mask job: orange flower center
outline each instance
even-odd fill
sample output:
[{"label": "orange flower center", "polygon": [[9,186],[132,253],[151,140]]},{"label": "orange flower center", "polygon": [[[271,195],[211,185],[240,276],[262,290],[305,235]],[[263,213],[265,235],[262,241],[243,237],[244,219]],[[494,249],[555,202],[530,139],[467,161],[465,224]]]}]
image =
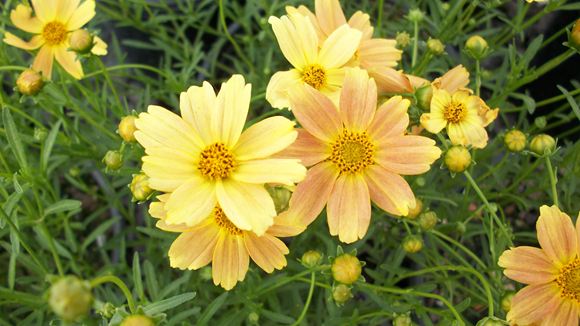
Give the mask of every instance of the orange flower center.
[{"label": "orange flower center", "polygon": [[318,90],[323,87],[326,83],[326,72],[321,66],[317,65],[311,65],[307,67],[302,71],[302,81],[307,84]]},{"label": "orange flower center", "polygon": [[42,36],[44,39],[46,44],[54,46],[55,45],[59,45],[63,43],[66,39],[67,33],[65,25],[63,23],[56,21],[45,24],[42,31]]},{"label": "orange flower center", "polygon": [[235,226],[227,217],[223,211],[220,207],[216,206],[213,211],[214,218],[215,222],[218,226],[226,231],[231,235],[241,235],[243,231]]},{"label": "orange flower center", "polygon": [[556,284],[560,287],[561,291],[560,295],[564,298],[570,299],[580,303],[580,258],[576,258],[571,262],[564,266],[561,270],[559,275],[556,279]]},{"label": "orange flower center", "polygon": [[465,104],[464,103],[452,101],[452,102],[448,103],[445,108],[444,111],[444,119],[452,123],[457,123],[463,120],[463,119],[467,114],[467,108]]},{"label": "orange flower center", "polygon": [[228,150],[224,144],[218,142],[207,147],[200,153],[200,160],[198,164],[198,168],[201,174],[212,180],[227,178],[231,173],[235,167],[236,163],[233,154]]},{"label": "orange flower center", "polygon": [[363,170],[374,162],[375,145],[370,140],[366,132],[352,132],[345,129],[335,142],[331,145],[332,151],[329,159],[339,168],[342,173],[355,173]]}]

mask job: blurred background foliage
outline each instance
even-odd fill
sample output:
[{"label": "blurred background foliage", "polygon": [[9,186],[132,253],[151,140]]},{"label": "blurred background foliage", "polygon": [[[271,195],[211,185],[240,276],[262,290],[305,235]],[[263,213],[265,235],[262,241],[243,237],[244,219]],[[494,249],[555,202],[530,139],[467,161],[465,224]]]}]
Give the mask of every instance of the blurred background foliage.
[{"label": "blurred background foliage", "polygon": [[[288,68],[266,19],[284,14],[284,6],[304,4],[312,8],[312,1],[98,0],[96,16],[88,28],[99,33],[109,45],[109,55],[84,59],[86,78],[74,82],[58,67],[52,82],[36,97],[23,97],[13,90],[20,69],[31,64],[31,55],[0,42],[0,101],[3,121],[0,131],[0,261],[0,325],[29,325],[60,324],[45,302],[49,275],[74,274],[86,279],[112,274],[125,281],[138,304],[146,308],[165,299],[163,307],[153,306],[153,312],[166,312],[169,325],[204,324],[292,324],[303,310],[309,288],[309,271],[297,261],[306,250],[314,249],[335,257],[339,240],[328,235],[325,217],[320,217],[304,234],[289,240],[288,268],[269,276],[252,265],[244,281],[228,293],[212,284],[208,268],[196,272],[170,269],[166,251],[175,235],[157,230],[147,212],[148,205],[132,202],[128,187],[132,174],[138,173],[142,151],[138,145],[124,144],[115,131],[122,116],[146,110],[148,104],[158,104],[177,111],[179,93],[206,80],[216,86],[232,74],[241,73],[254,88],[249,123],[276,113],[292,117],[287,111],[272,110],[263,97],[271,74]],[[562,44],[580,9],[578,1],[552,1],[549,5],[529,4],[524,1],[374,1],[342,1],[347,18],[358,9],[370,14],[377,35],[391,39],[404,30],[413,36],[413,24],[404,17],[411,8],[420,8],[427,16],[419,25],[419,64],[410,68],[410,47],[405,48],[400,69],[432,80],[460,63],[468,68],[474,81],[475,63],[463,51],[465,40],[474,33],[485,37],[493,51],[482,63],[482,96],[490,105],[500,107],[500,118],[492,125],[490,145],[473,155],[477,164],[469,170],[501,220],[494,222],[464,175],[451,176],[437,161],[430,173],[409,179],[416,194],[440,219],[434,230],[424,231],[413,221],[402,222],[376,209],[366,238],[343,248],[346,253],[356,249],[359,258],[367,263],[362,272],[367,284],[411,291],[395,293],[355,283],[352,290],[354,298],[339,307],[332,299],[333,280],[328,272],[320,274],[304,324],[388,324],[398,314],[410,312],[415,323],[449,325],[454,317],[439,300],[422,297],[414,292],[434,293],[448,300],[467,324],[474,324],[487,314],[488,302],[477,272],[489,281],[496,315],[502,319],[501,298],[516,285],[503,278],[496,259],[511,243],[536,245],[535,222],[541,204],[551,204],[550,183],[543,160],[529,155],[508,153],[503,144],[503,133],[514,126],[529,135],[547,133],[557,138],[560,149],[551,158],[557,169],[561,209],[573,216],[579,209],[580,146],[578,54]],[[118,307],[126,303],[123,293],[111,284],[95,287],[96,307],[108,302]],[[0,4],[0,31],[14,31],[8,15],[19,1],[7,0]],[[101,160],[109,149],[122,152],[123,165],[118,171],[108,171]],[[421,236],[425,244],[419,253],[409,254],[400,245],[409,233]],[[443,41],[445,53],[439,56],[428,54],[425,42],[431,37]],[[108,323],[95,312],[85,323],[95,325]],[[414,103],[409,112],[416,125],[421,110]]]}]

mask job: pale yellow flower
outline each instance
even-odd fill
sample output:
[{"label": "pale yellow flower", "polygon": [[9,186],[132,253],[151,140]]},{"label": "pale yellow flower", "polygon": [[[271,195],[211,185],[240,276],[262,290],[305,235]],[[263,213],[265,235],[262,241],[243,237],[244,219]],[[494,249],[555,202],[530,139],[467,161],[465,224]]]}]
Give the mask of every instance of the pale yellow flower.
[{"label": "pale yellow flower", "polygon": [[[6,32],[3,39],[4,43],[27,50],[34,50],[39,49],[32,66],[34,70],[41,72],[45,78],[50,79],[52,75],[52,68],[54,59],[73,77],[79,79],[84,75],[82,67],[76,53],[69,50],[69,39],[72,32],[79,29],[89,22],[95,16],[95,0],[85,0],[81,5],[79,0],[31,0],[36,15],[32,17],[33,9],[20,3],[10,14],[10,19],[15,26],[26,32],[35,34],[29,42],[24,41],[11,33]],[[91,52],[96,55],[107,55],[107,46],[100,38],[94,37],[95,44]]]},{"label": "pale yellow flower", "polygon": [[246,84],[242,76],[234,74],[221,88],[217,96],[209,83],[205,82],[202,87],[193,86],[181,94],[180,101],[181,117],[159,106],[149,106],[147,113],[141,113],[135,123],[138,129],[134,134],[136,139],[145,149],[142,170],[149,178],[150,188],[171,194],[166,202],[167,224],[184,224],[192,227],[202,222],[218,204],[237,228],[251,231],[262,236],[274,222],[275,205],[264,184],[269,183],[291,185],[303,179],[306,171],[298,159],[272,159],[271,156],[293,143],[297,136],[293,122],[283,117],[272,117],[255,124],[242,132],[248,114],[252,85]]}]

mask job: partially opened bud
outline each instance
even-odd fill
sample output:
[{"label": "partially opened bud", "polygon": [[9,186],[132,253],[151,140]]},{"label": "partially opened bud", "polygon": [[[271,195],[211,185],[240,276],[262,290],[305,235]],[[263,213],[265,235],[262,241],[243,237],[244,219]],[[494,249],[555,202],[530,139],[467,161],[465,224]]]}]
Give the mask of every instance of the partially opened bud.
[{"label": "partially opened bud", "polygon": [[85,54],[89,53],[92,49],[94,45],[94,39],[93,35],[84,29],[79,29],[71,33],[70,38],[70,48],[71,50],[80,54]]},{"label": "partially opened bud", "polygon": [[31,69],[25,69],[19,76],[16,81],[16,85],[18,90],[21,94],[26,95],[32,96],[38,94],[44,85],[44,81],[41,74]]},{"label": "partially opened bud", "polygon": [[132,181],[130,185],[130,189],[133,195],[133,198],[137,201],[144,201],[150,196],[153,191],[149,185],[149,179],[147,175],[142,173],[134,175]]},{"label": "partially opened bud", "polygon": [[90,284],[86,281],[80,279],[75,276],[69,275],[61,278],[50,287],[48,301],[49,305],[56,315],[66,322],[76,322],[81,320],[88,315],[93,301]]}]

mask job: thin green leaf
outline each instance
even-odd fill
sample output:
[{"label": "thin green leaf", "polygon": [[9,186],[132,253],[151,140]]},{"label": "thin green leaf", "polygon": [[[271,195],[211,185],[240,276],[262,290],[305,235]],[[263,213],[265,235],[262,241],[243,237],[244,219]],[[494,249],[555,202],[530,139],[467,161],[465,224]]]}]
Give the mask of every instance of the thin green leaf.
[{"label": "thin green leaf", "polygon": [[196,292],[191,292],[182,294],[148,305],[143,308],[143,309],[148,315],[152,315],[157,314],[176,307],[186,302],[192,300],[196,296]]}]

